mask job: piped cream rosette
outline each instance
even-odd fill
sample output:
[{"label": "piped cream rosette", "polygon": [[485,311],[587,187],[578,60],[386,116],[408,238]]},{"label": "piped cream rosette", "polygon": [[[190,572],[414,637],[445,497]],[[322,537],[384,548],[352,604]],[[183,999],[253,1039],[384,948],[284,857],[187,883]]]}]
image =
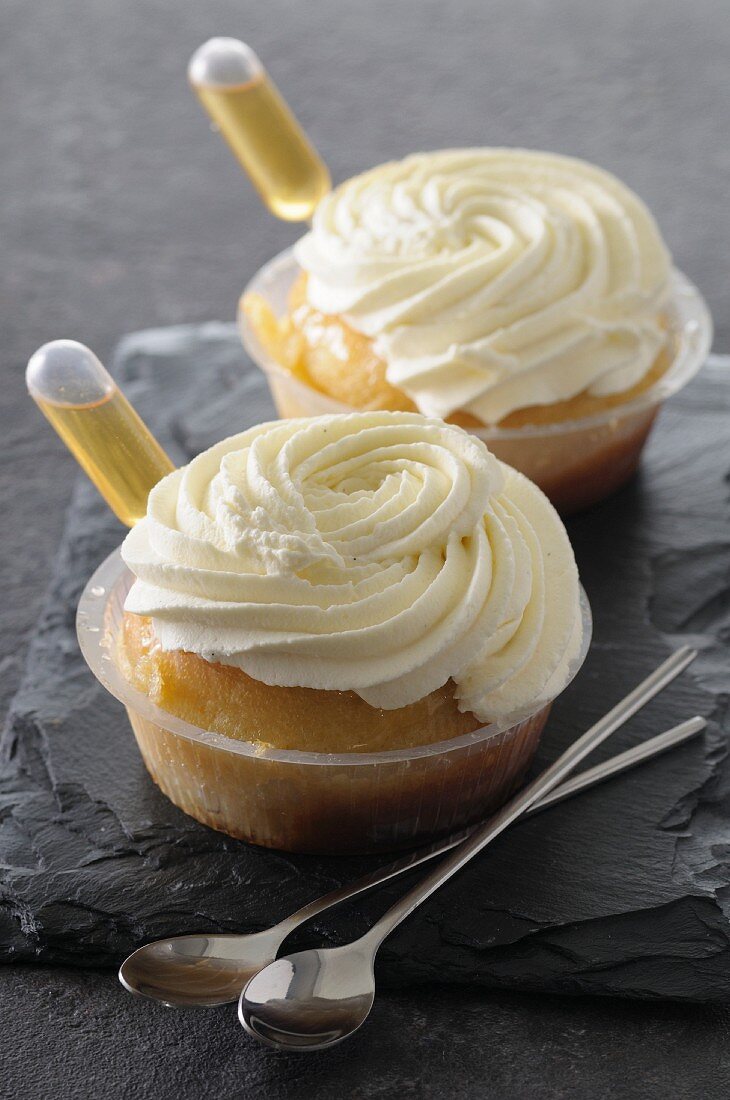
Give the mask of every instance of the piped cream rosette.
[{"label": "piped cream rosette", "polygon": [[636,195],[610,173],[574,158],[520,149],[485,148],[423,153],[376,167],[341,184],[318,204],[311,230],[295,246],[296,259],[307,274],[306,296],[310,305],[326,315],[341,315],[353,329],[373,339],[374,352],[386,363],[386,379],[426,414],[446,417],[465,409],[485,424],[496,424],[516,409],[565,401],[585,392],[594,397],[607,397],[627,391],[647,376],[667,338],[661,317],[669,294],[670,258],[651,213]]},{"label": "piped cream rosette", "polygon": [[501,722],[536,709],[561,691],[581,642],[578,572],[565,528],[545,496],[523,476],[496,460],[479,439],[445,423],[406,413],[361,413],[267,423],[226,439],[165,478],[150,493],[147,515],[127,536],[121,554],[136,578],[126,603],[126,611],[150,617],[162,649],[186,650],[210,661],[235,666],[265,684],[355,692],[374,707],[393,709],[415,702],[453,679],[459,706],[486,722]]}]

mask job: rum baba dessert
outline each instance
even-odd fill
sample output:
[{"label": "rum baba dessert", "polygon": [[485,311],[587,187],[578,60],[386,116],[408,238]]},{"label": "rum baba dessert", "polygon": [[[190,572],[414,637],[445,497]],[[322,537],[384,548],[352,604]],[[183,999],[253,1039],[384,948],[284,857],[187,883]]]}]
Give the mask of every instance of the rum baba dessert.
[{"label": "rum baba dessert", "polygon": [[107,622],[114,664],[140,703],[124,699],[148,769],[173,801],[202,821],[255,842],[302,850],[365,850],[415,842],[418,837],[476,819],[510,795],[533,755],[552,702],[576,672],[585,653],[589,622],[568,537],[551,503],[526,477],[500,463],[473,434],[419,414],[382,411],[272,422],[224,440],[163,479],[150,493],[146,516],[128,534],[120,553],[134,579],[114,622]]},{"label": "rum baba dessert", "polygon": [[668,252],[654,220],[639,198],[610,173],[571,157],[516,149],[484,148],[424,153],[377,167],[343,183],[318,203],[310,231],[294,246],[293,259],[276,273],[287,280],[285,309],[278,311],[260,278],[243,295],[241,307],[245,343],[261,366],[276,365],[288,374],[291,384],[269,377],[280,414],[297,416],[323,410],[322,398],[341,408],[417,410],[483,434],[496,454],[532,477],[561,509],[571,510],[604,496],[631,476],[667,386],[665,382],[678,353],[672,300],[677,287]]}]

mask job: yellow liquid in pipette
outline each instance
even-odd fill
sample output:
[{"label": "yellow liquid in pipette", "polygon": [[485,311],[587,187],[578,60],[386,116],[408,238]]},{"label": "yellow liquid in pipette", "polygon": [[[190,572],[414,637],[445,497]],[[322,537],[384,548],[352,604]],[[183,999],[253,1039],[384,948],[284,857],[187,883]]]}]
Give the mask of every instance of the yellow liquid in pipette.
[{"label": "yellow liquid in pipette", "polygon": [[148,493],[159,480],[174,469],[173,464],[120,391],[116,388],[98,402],[81,405],[48,402],[34,395],[37,404],[122,523],[131,527],[146,514]]},{"label": "yellow liquid in pipette", "polygon": [[203,105],[217,125],[270,211],[279,218],[292,221],[302,221],[310,218],[318,202],[330,189],[331,183],[328,171],[279,92],[268,78],[263,75],[243,85],[232,87],[193,85]]}]

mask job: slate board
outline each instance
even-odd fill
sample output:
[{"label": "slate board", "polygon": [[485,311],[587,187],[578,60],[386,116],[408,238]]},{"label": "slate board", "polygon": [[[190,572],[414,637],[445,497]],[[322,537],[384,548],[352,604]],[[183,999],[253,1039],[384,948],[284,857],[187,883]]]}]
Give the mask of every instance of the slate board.
[{"label": "slate board", "polygon": [[[570,532],[595,616],[595,639],[584,669],[556,706],[535,767],[542,767],[681,642],[695,641],[703,650],[692,669],[595,754],[610,755],[697,712],[711,720],[706,737],[512,829],[394,934],[380,953],[379,980],[392,985],[437,981],[527,990],[709,1001],[730,1001],[730,778],[727,656],[730,650],[730,362],[716,358],[664,412],[638,479],[613,499],[570,521]],[[24,682],[12,705],[3,739],[0,778],[0,958],[84,966],[116,966],[129,951],[149,939],[185,931],[259,929],[320,893],[384,860],[290,856],[245,845],[197,824],[171,805],[147,777],[121,706],[104,692],[86,669],[75,640],[74,617],[78,596],[92,569],[117,545],[124,533],[90,485],[78,478],[46,606],[31,647]],[[232,325],[212,324],[146,331],[124,339],[114,368],[131,398],[178,462],[222,437],[273,414],[262,378],[247,364]],[[361,932],[403,888],[396,884],[314,926],[317,942],[342,942]]]}]

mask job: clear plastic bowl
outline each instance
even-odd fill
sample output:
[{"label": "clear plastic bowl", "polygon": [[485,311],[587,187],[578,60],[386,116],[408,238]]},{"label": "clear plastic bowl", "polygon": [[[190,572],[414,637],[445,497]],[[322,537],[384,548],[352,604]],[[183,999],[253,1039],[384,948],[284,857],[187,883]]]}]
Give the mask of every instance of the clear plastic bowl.
[{"label": "clear plastic bowl", "polygon": [[[416,748],[366,754],[355,753],[331,754],[265,749],[201,729],[159,708],[124,679],[114,660],[125,598],[133,579],[116,550],[94,573],[81,596],[77,617],[78,642],[89,667],[104,687],[124,704],[147,769],[162,791],[181,809],[208,826],[256,844],[291,851],[315,853],[367,852],[407,847],[479,820],[503,803],[519,785],[533,757],[550,710],[551,701],[507,728],[491,726],[451,740]],[[582,665],[591,639],[591,618],[586,593],[580,592],[584,631],[581,649],[570,668],[571,681]]]},{"label": "clear plastic bowl", "polygon": [[[650,389],[624,404],[581,419],[539,426],[471,429],[499,459],[518,469],[539,485],[564,515],[597,502],[622,486],[635,472],[644,445],[663,402],[689,382],[702,365],[711,347],[712,327],[711,315],[698,289],[676,268],[672,274],[671,293],[666,315],[671,363],[665,373]],[[279,415],[286,418],[353,411],[348,407],[296,378],[267,354],[241,309],[238,321],[245,349],[266,376]],[[256,293],[264,297],[278,317],[285,313],[290,289],[299,271],[290,248],[266,264],[247,286],[243,294]]]}]

